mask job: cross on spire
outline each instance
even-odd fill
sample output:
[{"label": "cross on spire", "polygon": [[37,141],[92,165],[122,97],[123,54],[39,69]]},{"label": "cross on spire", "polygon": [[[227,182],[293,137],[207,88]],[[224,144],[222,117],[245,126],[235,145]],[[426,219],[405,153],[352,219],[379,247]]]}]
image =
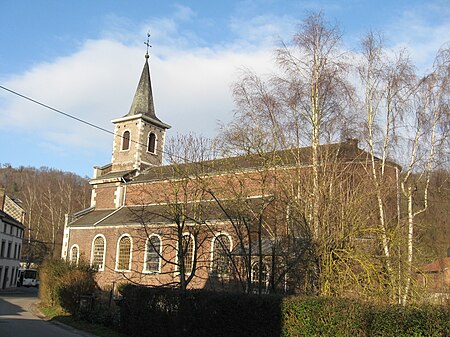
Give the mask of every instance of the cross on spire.
[{"label": "cross on spire", "polygon": [[152,47],[149,42],[149,40],[150,36],[151,36],[149,32],[147,34],[147,41],[143,43],[147,46],[146,54],[145,57],[148,58],[149,58],[149,53],[148,55],[149,47],[151,48]]}]

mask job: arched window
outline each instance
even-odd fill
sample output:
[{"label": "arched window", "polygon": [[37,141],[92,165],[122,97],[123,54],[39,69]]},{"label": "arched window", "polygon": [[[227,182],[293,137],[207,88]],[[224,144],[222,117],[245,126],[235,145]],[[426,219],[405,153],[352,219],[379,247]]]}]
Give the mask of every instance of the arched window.
[{"label": "arched window", "polygon": [[152,132],[151,132],[148,137],[147,151],[154,154],[156,151],[156,135]]},{"label": "arched window", "polygon": [[192,273],[193,268],[194,254],[194,240],[193,236],[189,234],[185,234],[182,238],[182,255],[184,258],[184,263],[185,273],[188,274]]},{"label": "arched window", "polygon": [[118,242],[117,256],[116,263],[116,270],[123,271],[129,271],[131,266],[131,239],[129,236],[125,235],[120,238]]},{"label": "arched window", "polygon": [[225,275],[229,274],[230,270],[230,262],[231,240],[227,235],[221,234],[215,238],[213,243],[212,260],[212,272],[217,275]]},{"label": "arched window", "polygon": [[122,136],[122,145],[121,149],[125,151],[125,150],[129,150],[130,146],[130,133],[129,131],[125,131]]},{"label": "arched window", "polygon": [[151,235],[147,241],[146,252],[145,262],[144,269],[145,272],[160,272],[161,250],[161,242],[160,238],[156,235]]},{"label": "arched window", "polygon": [[251,272],[253,288],[258,289],[260,282],[262,287],[262,288],[265,292],[266,291],[268,284],[268,276],[267,267],[265,263],[262,263],[261,274],[261,278],[260,280],[259,266],[259,262],[255,262],[252,266],[252,274]]},{"label": "arched window", "polygon": [[100,271],[104,271],[105,246],[105,240],[103,236],[101,235],[97,235],[94,239],[93,241],[92,248],[91,263],[92,267]]},{"label": "arched window", "polygon": [[75,264],[78,264],[79,256],[79,249],[77,245],[73,245],[70,252],[70,261]]}]

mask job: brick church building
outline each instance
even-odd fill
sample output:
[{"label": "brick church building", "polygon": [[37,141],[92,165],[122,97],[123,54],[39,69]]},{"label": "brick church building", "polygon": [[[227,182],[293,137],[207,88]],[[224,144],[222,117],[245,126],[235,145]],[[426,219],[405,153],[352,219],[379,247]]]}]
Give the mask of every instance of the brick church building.
[{"label": "brick church building", "polygon": [[[308,237],[317,233],[310,234],[305,226],[308,217],[296,210],[292,200],[303,200],[308,184],[300,184],[300,180],[311,174],[311,148],[278,151],[266,156],[255,155],[216,159],[207,161],[163,164],[164,144],[167,130],[171,127],[156,116],[147,53],[144,66],[129,112],[124,116],[113,120],[115,127],[111,163],[94,169],[94,174],[90,182],[92,186],[91,208],[66,216],[62,253],[62,258],[77,263],[83,259],[98,270],[97,276],[99,285],[104,287],[127,282],[156,286],[214,289],[236,287],[244,291],[253,285],[266,292],[272,286],[287,289],[294,278],[301,283],[302,276],[293,277],[292,268],[284,272],[275,273],[276,265],[291,263],[307,273]],[[333,202],[336,213],[356,202],[353,196],[358,191],[368,191],[368,187],[354,182],[368,180],[358,178],[366,175],[369,164],[369,154],[358,148],[357,141],[350,140],[346,142],[319,146],[322,158],[329,158],[323,168],[339,181]],[[389,165],[394,177],[399,167]],[[369,206],[359,203],[358,208]]]}]

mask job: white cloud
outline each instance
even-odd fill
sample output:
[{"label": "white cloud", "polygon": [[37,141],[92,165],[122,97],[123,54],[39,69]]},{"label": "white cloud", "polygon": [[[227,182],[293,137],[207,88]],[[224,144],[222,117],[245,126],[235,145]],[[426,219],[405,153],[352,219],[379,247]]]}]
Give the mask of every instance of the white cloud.
[{"label": "white cloud", "polygon": [[430,70],[437,52],[442,47],[450,41],[450,11],[448,6],[439,5],[439,3],[427,4],[425,3],[418,8],[403,12],[395,23],[393,23],[387,28],[388,38],[395,44],[394,48],[397,49],[403,48],[407,50],[420,72],[425,72]]},{"label": "white cloud", "polygon": [[[228,28],[235,40],[222,40],[214,44],[206,43],[199,34],[185,28],[184,24],[191,24],[198,19],[197,14],[186,6],[176,5],[171,15],[137,23],[123,17],[110,15],[105,20],[106,29],[102,33],[100,38],[81,42],[78,50],[71,55],[45,63],[36,63],[22,73],[2,80],[3,85],[63,111],[112,131],[111,120],[126,114],[129,110],[144,61],[145,45],[145,35],[150,28],[152,48],[150,62],[153,89],[157,116],[174,127],[167,134],[194,132],[213,137],[217,130],[217,120],[226,122],[232,119],[234,106],[230,86],[237,77],[239,68],[248,67],[260,74],[273,72],[273,58],[272,51],[278,39],[289,39],[295,30],[298,19],[289,13],[279,17],[273,14],[251,16],[239,15],[230,18]],[[41,146],[49,153],[62,156],[71,154],[75,148],[88,154],[102,152],[110,159],[112,136],[67,118],[7,93],[1,92],[0,129],[16,129],[21,133],[38,135]],[[450,26],[448,19],[430,24],[416,12],[410,13],[405,12],[388,30],[394,43],[398,46],[408,46],[415,61],[429,66],[430,58],[450,35]]]},{"label": "white cloud", "polygon": [[[72,55],[58,59],[51,63],[42,63],[4,82],[5,86],[62,111],[112,131],[113,127],[110,121],[128,113],[144,62],[144,47],[127,46],[120,42],[106,39],[86,41],[78,51]],[[170,46],[158,46],[158,53],[150,58],[151,75],[155,101],[158,117],[173,126],[169,134],[193,132],[201,133],[207,136],[214,136],[218,120],[227,121],[232,118],[233,108],[230,85],[236,77],[237,69],[245,65],[250,65],[259,71],[267,68],[270,61],[270,51],[263,49],[254,49],[248,52],[241,49],[214,50],[213,48],[182,49]],[[1,128],[14,128],[31,133],[40,135],[48,150],[58,154],[64,149],[70,152],[70,147],[102,149],[109,154],[111,150],[111,136],[100,131],[86,126],[52,111],[11,95],[4,95],[3,107],[0,111]]]}]

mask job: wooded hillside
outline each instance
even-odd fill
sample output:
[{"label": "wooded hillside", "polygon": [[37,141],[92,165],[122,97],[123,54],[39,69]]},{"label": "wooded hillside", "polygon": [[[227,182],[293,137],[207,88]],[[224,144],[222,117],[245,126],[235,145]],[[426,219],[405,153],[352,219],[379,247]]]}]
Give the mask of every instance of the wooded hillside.
[{"label": "wooded hillside", "polygon": [[28,257],[30,262],[39,263],[47,256],[59,257],[61,253],[65,214],[81,210],[89,206],[90,196],[90,187],[87,179],[70,172],[65,172],[45,167],[38,168],[24,167],[13,168],[8,164],[2,164],[0,168],[0,187],[5,188],[6,192],[10,197],[19,199],[26,213],[24,223],[26,229],[21,260],[25,261]]}]

